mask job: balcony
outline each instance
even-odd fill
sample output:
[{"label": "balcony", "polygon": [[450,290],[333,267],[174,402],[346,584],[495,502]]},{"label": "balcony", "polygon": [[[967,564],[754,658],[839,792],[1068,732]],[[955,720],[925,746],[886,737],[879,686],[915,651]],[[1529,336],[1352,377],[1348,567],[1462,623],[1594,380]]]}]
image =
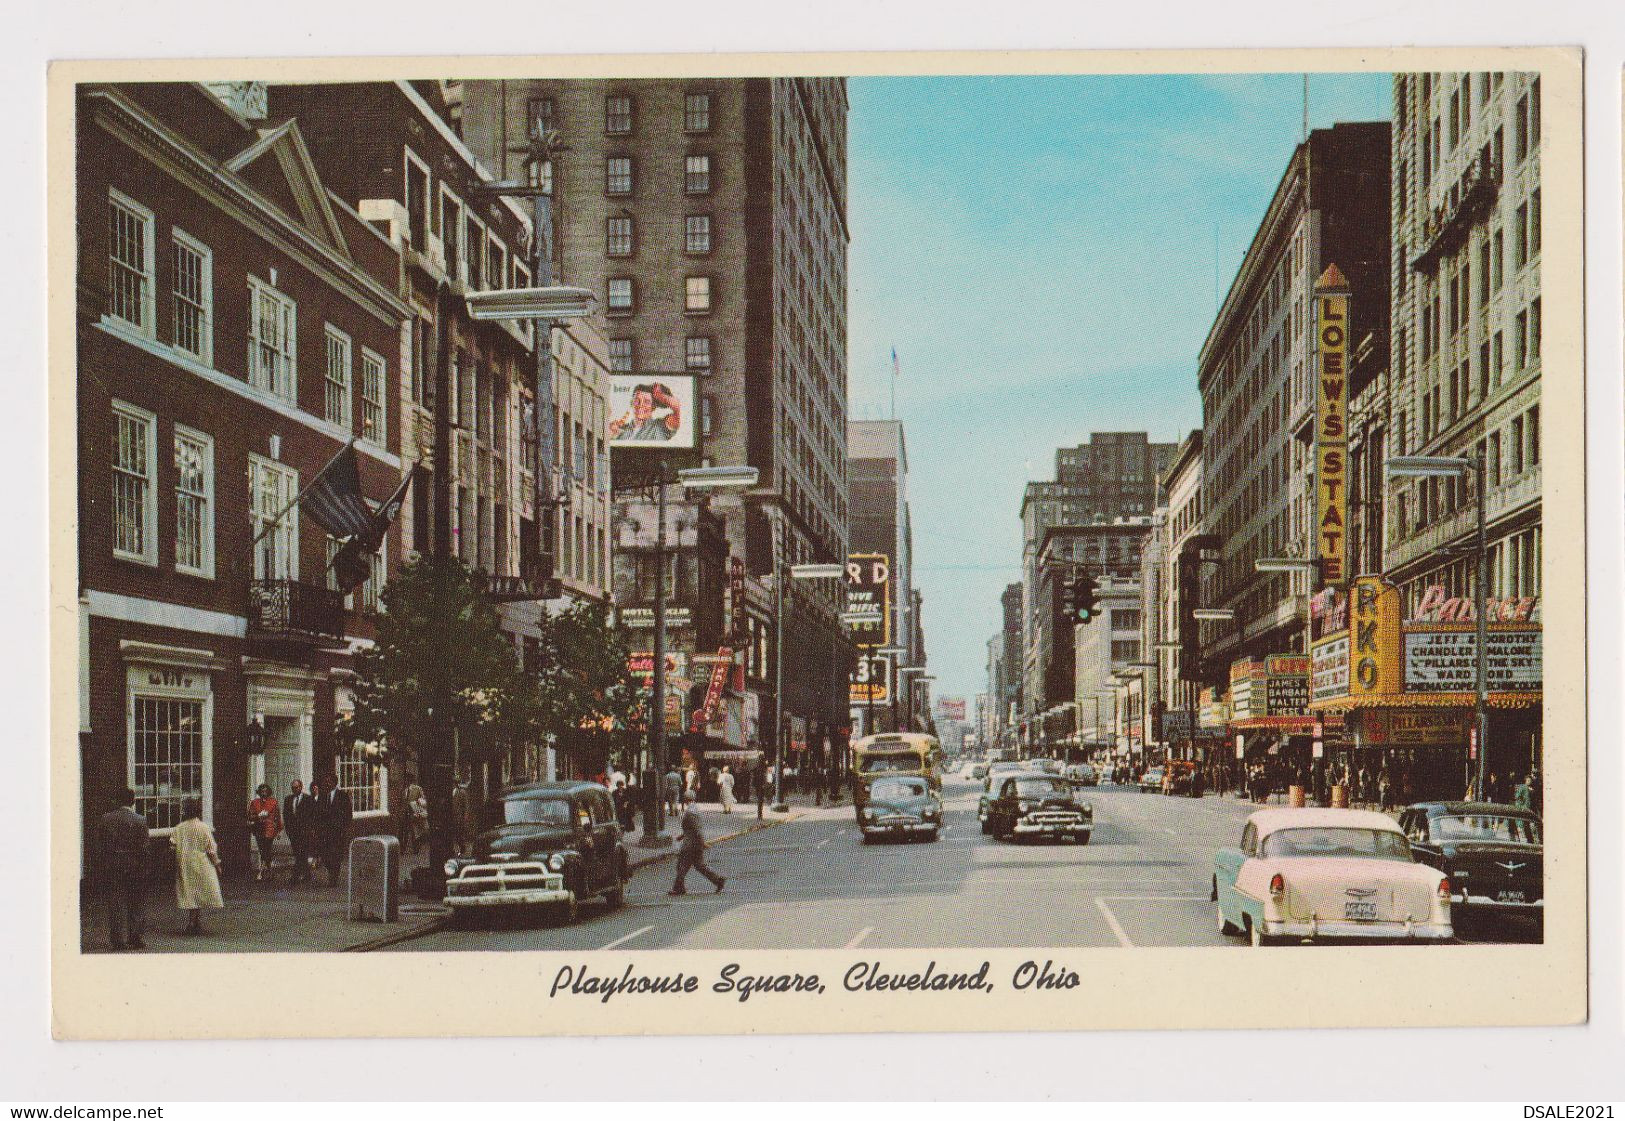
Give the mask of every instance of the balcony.
[{"label": "balcony", "polygon": [[250,637],[300,643],[309,643],[343,638],[345,614],[342,594],[335,590],[290,580],[261,580],[252,582],[250,589],[247,630]]}]

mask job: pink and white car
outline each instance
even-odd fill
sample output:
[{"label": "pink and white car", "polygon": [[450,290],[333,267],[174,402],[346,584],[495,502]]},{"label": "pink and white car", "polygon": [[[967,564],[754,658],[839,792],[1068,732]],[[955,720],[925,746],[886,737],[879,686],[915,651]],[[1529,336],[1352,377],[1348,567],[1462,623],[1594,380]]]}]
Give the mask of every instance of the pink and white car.
[{"label": "pink and white car", "polygon": [[1392,818],[1378,812],[1323,808],[1275,808],[1257,811],[1248,818],[1238,847],[1221,849],[1216,855],[1212,891],[1222,932],[1247,936],[1254,945],[1322,939],[1433,941],[1452,940],[1449,881],[1436,869],[1413,862],[1408,840]]}]

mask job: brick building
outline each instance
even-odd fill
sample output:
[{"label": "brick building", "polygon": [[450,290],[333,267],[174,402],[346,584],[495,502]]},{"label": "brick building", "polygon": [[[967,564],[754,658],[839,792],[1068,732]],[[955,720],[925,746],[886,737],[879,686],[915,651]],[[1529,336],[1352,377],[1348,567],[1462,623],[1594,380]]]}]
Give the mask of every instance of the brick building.
[{"label": "brick building", "polygon": [[[396,292],[401,256],[319,173],[306,139],[310,118],[267,118],[263,87],[179,84],[83,85],[77,95],[77,234],[78,568],[81,621],[81,760],[84,820],[94,821],[128,784],[156,836],[177,824],[185,798],[200,798],[233,866],[249,859],[243,812],[258,781],[284,795],[290,781],[335,768],[361,819],[389,813],[388,776],[333,736],[335,713],[347,705],[351,652],[370,637],[378,588],[402,555],[399,529],[390,532],[367,584],[347,600],[333,589],[326,569],[334,542],[290,502],[353,439],[363,494],[376,503],[388,498],[402,477],[400,382],[408,308]],[[263,754],[246,750],[263,733]]]}]

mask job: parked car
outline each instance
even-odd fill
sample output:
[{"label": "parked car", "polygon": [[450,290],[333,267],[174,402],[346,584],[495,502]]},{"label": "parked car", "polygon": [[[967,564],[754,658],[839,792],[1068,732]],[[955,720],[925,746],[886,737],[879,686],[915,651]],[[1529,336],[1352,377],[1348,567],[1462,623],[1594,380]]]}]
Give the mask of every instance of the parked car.
[{"label": "parked car", "polygon": [[967,762],[960,768],[958,777],[963,780],[975,781],[983,777],[986,770],[985,766],[979,763]]},{"label": "parked car", "polygon": [[1162,792],[1164,769],[1160,767],[1153,767],[1143,772],[1138,781],[1138,787],[1141,792]]},{"label": "parked car", "polygon": [[989,805],[988,832],[1000,839],[1035,837],[1070,837],[1083,845],[1089,841],[1093,827],[1093,809],[1091,803],[1078,801],[1070,782],[1061,776],[1035,771],[1024,771],[1000,776],[997,790]]},{"label": "parked car", "polygon": [[556,907],[567,924],[576,922],[581,901],[600,895],[612,909],[623,904],[629,861],[609,791],[594,782],[530,783],[508,790],[493,801],[486,819],[498,823],[477,838],[474,857],[452,857],[443,867],[447,878],[445,902],[456,920],[492,910],[532,907]]},{"label": "parked car", "polygon": [[1099,774],[1093,766],[1088,764],[1072,764],[1065,769],[1065,776],[1076,786],[1097,786],[1099,782]]},{"label": "parked car", "polygon": [[1040,758],[1025,761],[1026,769],[1057,775],[1061,775],[1064,770],[1064,766],[1060,760],[1052,758]]},{"label": "parked car", "polygon": [[1318,808],[1276,808],[1257,811],[1248,818],[1239,845],[1216,852],[1211,894],[1222,933],[1245,935],[1256,947],[1286,941],[1337,939],[1452,940],[1450,881],[1435,869],[1415,862],[1406,836],[1390,816],[1372,811]]},{"label": "parked car", "polygon": [[999,761],[990,764],[987,768],[983,782],[983,791],[979,798],[978,815],[981,826],[981,832],[985,835],[991,832],[989,821],[989,809],[996,783],[1001,775],[1022,771],[1026,769],[1024,764],[1013,761]]},{"label": "parked car", "polygon": [[937,841],[942,823],[942,803],[925,778],[912,776],[876,778],[870,785],[868,800],[858,814],[858,822],[865,844],[879,837],[912,840],[918,836]]},{"label": "parked car", "polygon": [[1165,765],[1161,788],[1163,793],[1172,796],[1202,797],[1201,775],[1194,762],[1183,760],[1174,760]]},{"label": "parked car", "polygon": [[1453,887],[1452,910],[1458,928],[1477,918],[1524,916],[1543,924],[1543,843],[1540,819],[1534,812],[1502,804],[1443,801],[1416,803],[1399,812],[1399,825],[1409,839],[1414,859],[1446,874]]}]

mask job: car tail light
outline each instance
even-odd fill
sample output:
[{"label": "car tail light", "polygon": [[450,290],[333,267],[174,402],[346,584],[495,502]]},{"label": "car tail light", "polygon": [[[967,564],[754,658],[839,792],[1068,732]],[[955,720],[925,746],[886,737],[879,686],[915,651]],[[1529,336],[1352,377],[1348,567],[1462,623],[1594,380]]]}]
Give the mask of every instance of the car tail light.
[{"label": "car tail light", "polygon": [[1437,889],[1437,896],[1442,901],[1448,901],[1451,896],[1451,885],[1450,881],[1447,877],[1440,880]]},{"label": "car tail light", "polygon": [[1278,898],[1284,895],[1285,891],[1284,877],[1280,872],[1274,874],[1270,882],[1269,888],[1271,895]]}]

